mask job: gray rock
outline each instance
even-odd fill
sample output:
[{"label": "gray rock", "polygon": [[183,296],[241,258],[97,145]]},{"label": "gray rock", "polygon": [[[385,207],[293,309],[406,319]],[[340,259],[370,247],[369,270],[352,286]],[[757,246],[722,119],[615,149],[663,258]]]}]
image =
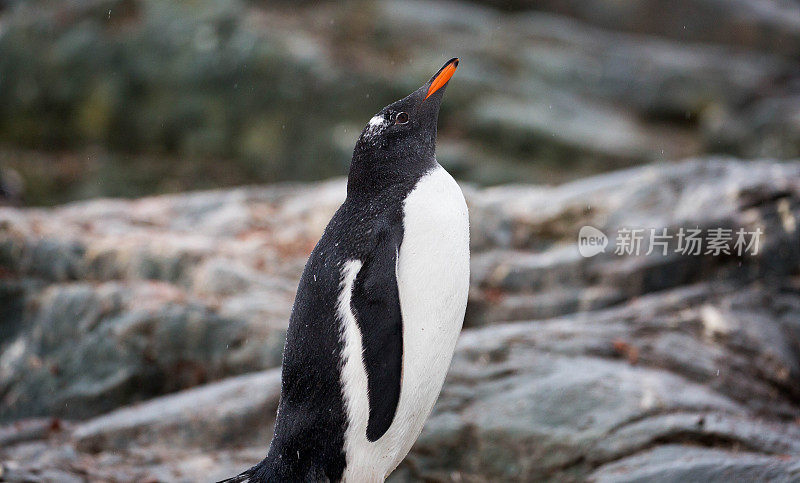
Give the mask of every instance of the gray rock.
[{"label": "gray rock", "polygon": [[[711,158],[650,165],[553,187],[519,185],[484,189],[464,186],[471,214],[472,276],[466,325],[444,390],[425,431],[392,481],[644,480],[648,479],[723,480],[730,475],[791,481],[797,475],[800,434],[795,423],[800,417],[800,298],[800,165],[796,162],[741,161]],[[0,430],[0,457],[7,480],[57,478],[193,481],[230,476],[263,458],[277,404],[280,356],[294,289],[307,254],[345,193],[342,179],[326,183],[215,191],[123,201],[99,200],[46,210],[0,208],[0,394],[3,419],[18,423]],[[764,235],[757,255],[616,255],[614,233],[622,227],[676,228],[762,228]],[[591,224],[611,235],[607,251],[589,259],[580,256],[575,243],[579,228]],[[25,421],[31,415],[70,418]]]},{"label": "gray rock", "polygon": [[[787,480],[797,466],[796,459],[786,459],[800,450],[800,430],[791,422],[800,415],[795,400],[798,355],[792,342],[776,334],[784,333],[778,306],[764,306],[757,287],[744,292],[717,285],[653,294],[619,308],[541,321],[534,321],[468,331],[462,335],[445,388],[432,417],[408,459],[408,468],[394,477],[396,482],[420,479],[516,481],[581,480],[591,476],[625,480],[626,458],[644,461],[631,479],[650,477],[673,479],[672,470],[691,482],[706,476],[775,474]],[[692,462],[698,444],[717,450],[719,458],[697,466]],[[777,310],[771,318],[715,314],[726,307],[737,307],[737,313]],[[669,459],[643,456],[673,447],[683,461],[669,467]],[[730,331],[725,338],[709,334],[715,327]],[[761,463],[750,468],[749,454],[755,455]],[[742,460],[731,450],[745,450]],[[790,317],[799,321],[800,311]]]},{"label": "gray rock", "polygon": [[[129,201],[100,200],[69,205],[53,210],[0,209],[0,268],[8,277],[0,277],[1,323],[0,385],[3,403],[0,419],[48,415],[85,418],[127,403],[248,371],[279,366],[296,282],[306,257],[344,193],[344,184],[338,179],[315,187],[272,187],[196,193]],[[232,213],[237,222],[218,224]]]},{"label": "gray rock", "polygon": [[182,447],[216,448],[246,444],[258,444],[270,438],[280,393],[280,370],[272,370],[235,377],[114,411],[85,422],[75,428],[72,434],[79,450],[94,453],[105,451],[121,451],[154,444]]},{"label": "gray rock", "polygon": [[[188,5],[146,0],[86,0],[78,2],[18,2],[3,11],[0,52],[3,156],[25,182],[22,202],[45,205],[98,196],[135,197],[154,193],[293,179],[320,179],[345,173],[358,130],[377,109],[417,87],[442,62],[456,53],[464,58],[441,115],[441,144],[461,147],[441,155],[463,178],[484,183],[573,179],[613,168],[657,160],[725,152],[745,157],[789,158],[797,155],[796,51],[800,51],[800,14],[791,2],[756,0],[689,0],[678,6],[664,0],[518,1],[451,2],[366,0],[345,5],[327,2],[293,10],[270,2],[201,0]],[[202,201],[208,230],[246,232],[246,216],[231,202],[220,209]],[[73,151],[67,155],[48,153],[55,145]],[[31,57],[30,50],[48,54]]]},{"label": "gray rock", "polygon": [[185,294],[176,288],[155,283],[102,284],[98,286],[80,283],[50,287],[31,299],[38,311],[23,320],[25,325],[15,336],[5,341],[5,349],[0,359],[0,371],[3,402],[0,418],[6,419],[34,415],[52,415],[72,417],[86,417],[106,411],[124,403],[183,388],[259,367],[252,359],[240,359],[235,356],[248,345],[249,331],[245,323],[220,317],[198,303],[185,300]]},{"label": "gray rock", "polygon": [[[471,305],[468,320],[469,325],[484,325],[493,321],[546,317],[612,305],[622,300],[711,278],[734,280],[748,280],[768,274],[774,278],[792,272],[800,262],[800,245],[794,225],[800,217],[800,172],[797,164],[731,163],[719,158],[671,164],[659,164],[623,171],[566,184],[555,188],[523,187],[489,189],[470,195],[471,235],[473,252]],[[761,247],[756,256],[691,256],[675,253],[679,228],[700,228],[706,233],[715,228],[762,230]],[[666,257],[658,246],[649,256],[647,241],[643,242],[639,256],[616,255],[617,236],[622,228],[643,228],[646,241],[652,228],[657,233],[666,228],[672,236]],[[589,259],[580,256],[576,247],[577,233],[585,225],[597,227],[609,236],[609,244],[605,252]]]},{"label": "gray rock", "polygon": [[717,449],[697,448],[688,449],[683,446],[668,446],[652,449],[643,454],[621,460],[610,465],[605,466],[591,475],[590,480],[600,482],[644,482],[648,481],[677,482],[695,481],[700,482],[725,482],[733,480],[752,481],[796,481],[800,475],[800,461],[794,456],[777,456],[752,453],[735,449],[726,451]]},{"label": "gray rock", "polygon": [[751,0],[738,0],[722,3],[711,0],[690,0],[678,6],[663,0],[637,0],[620,4],[610,0],[597,0],[588,2],[545,0],[515,0],[508,2],[486,0],[485,3],[506,7],[527,8],[550,11],[573,16],[600,26],[643,34],[649,34],[672,39],[697,43],[721,43],[749,48],[770,47],[788,56],[794,55],[800,42],[797,27],[800,23],[800,14],[793,5],[780,2],[763,3]]}]

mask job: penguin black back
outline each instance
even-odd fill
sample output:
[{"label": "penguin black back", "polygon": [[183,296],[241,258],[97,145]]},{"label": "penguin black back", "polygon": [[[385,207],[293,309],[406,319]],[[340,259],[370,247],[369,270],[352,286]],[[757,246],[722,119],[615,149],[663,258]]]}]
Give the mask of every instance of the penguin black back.
[{"label": "penguin black back", "polygon": [[344,438],[349,425],[347,392],[343,382],[346,362],[343,317],[352,313],[360,333],[360,345],[366,377],[369,410],[366,437],[371,443],[382,437],[393,422],[400,397],[403,368],[403,324],[396,269],[404,234],[404,201],[422,177],[436,166],[435,149],[438,114],[444,88],[459,60],[451,59],[427,83],[405,98],[390,104],[373,117],[361,133],[353,153],[347,187],[347,198],[332,218],[309,258],[300,281],[289,324],[283,358],[281,395],[273,438],[266,458],[254,467],[227,481],[340,481],[348,464]]}]

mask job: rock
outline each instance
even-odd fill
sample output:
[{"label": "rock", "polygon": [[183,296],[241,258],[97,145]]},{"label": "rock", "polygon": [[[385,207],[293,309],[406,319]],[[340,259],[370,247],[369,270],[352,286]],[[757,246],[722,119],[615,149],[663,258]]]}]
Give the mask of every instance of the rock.
[{"label": "rock", "polygon": [[339,180],[321,184],[318,188],[284,187],[208,192],[127,202],[103,200],[65,206],[54,211],[3,209],[0,218],[0,289],[2,323],[0,346],[10,349],[0,356],[0,386],[4,403],[0,415],[2,419],[49,414],[83,418],[96,415],[128,402],[249,371],[279,366],[286,328],[297,280],[306,258],[324,225],[343,197],[344,184]]},{"label": "rock", "polygon": [[[714,282],[650,295],[615,308],[546,320],[517,323],[464,331],[443,393],[413,452],[390,481],[433,479],[477,481],[562,480],[630,481],[653,478],[716,479],[748,475],[790,480],[797,474],[800,431],[793,421],[800,415],[796,392],[798,353],[780,334],[800,320],[800,305],[789,309],[777,299],[765,307],[774,316],[752,319],[722,314],[723,325],[708,319],[728,307],[740,314],[764,308],[760,284],[744,289]],[[3,450],[7,461],[25,461],[11,474],[32,468],[70,467],[56,462],[81,461],[96,478],[121,475],[192,481],[203,467],[217,479],[234,474],[263,457],[279,393],[279,372],[274,370],[233,378],[111,412],[48,437],[32,455],[32,447],[14,443]],[[77,448],[81,459],[66,448]]]},{"label": "rock", "polygon": [[[739,0],[723,4],[710,0],[690,0],[678,6],[663,0],[637,0],[620,4],[610,0],[581,1],[527,0],[504,2],[485,0],[485,3],[510,8],[544,10],[569,15],[604,27],[698,43],[719,43],[751,48],[771,46],[785,55],[792,56],[800,44],[800,36],[796,27],[800,24],[800,13],[791,5],[778,2],[766,4],[751,0]],[[707,19],[713,19],[714,23],[707,23]]]},{"label": "rock", "polygon": [[96,287],[82,282],[48,288],[30,300],[39,310],[24,322],[25,326],[6,347],[0,360],[3,394],[3,407],[0,416],[4,419],[35,415],[52,415],[72,417],[86,417],[106,411],[127,402],[195,385],[227,375],[253,369],[252,360],[240,360],[236,356],[250,336],[247,326],[241,321],[224,319],[201,305],[185,300],[185,294],[175,288],[158,283],[102,284]]},{"label": "rock", "polygon": [[[243,372],[278,366],[294,290],[306,256],[344,195],[344,183],[339,180],[312,187],[247,188],[125,201],[91,201],[51,210],[0,210],[0,259],[9,275],[0,280],[8,316],[2,344],[10,349],[0,359],[5,404],[3,418],[53,414],[65,417],[87,417],[109,410],[133,398],[145,398]],[[610,307],[637,296],[711,279],[747,282],[761,276],[782,277],[800,263],[797,233],[790,224],[800,216],[800,166],[793,164],[706,159],[638,168],[553,187],[466,188],[471,214],[472,286],[466,326],[486,326],[496,322],[546,318]],[[763,229],[765,236],[757,256],[728,257],[645,254],[624,257],[613,253],[619,229],[639,226],[676,231],[678,227]],[[583,259],[575,247],[576,234],[583,225],[595,226],[611,236],[606,253]],[[184,344],[164,346],[159,336],[177,332],[193,335]],[[90,356],[106,361],[103,371],[82,362]],[[76,341],[69,351],[59,349],[55,341]]]},{"label": "rock", "polygon": [[[472,281],[471,304],[467,319],[468,325],[482,325],[493,321],[548,317],[571,312],[604,307],[635,296],[709,279],[751,280],[756,277],[791,273],[800,261],[795,220],[800,219],[800,171],[795,163],[776,166],[766,163],[736,164],[718,158],[636,168],[553,187],[488,189],[470,197],[472,256]],[[688,256],[677,253],[677,233],[681,227],[700,228],[705,232],[714,228],[763,230],[763,246],[755,256]],[[672,236],[666,257],[659,247],[647,256],[649,245],[642,245],[639,256],[622,256],[614,253],[621,229],[645,228],[646,238],[665,229]],[[610,238],[605,252],[591,258],[581,257],[575,246],[578,231],[586,225],[598,228]]]},{"label": "rock", "polygon": [[[780,304],[767,305],[771,318],[721,315],[726,324],[740,324],[724,337],[708,335],[708,313],[735,305],[739,314],[762,307],[763,301],[753,295],[755,288],[743,296],[735,289],[725,296],[710,295],[724,288],[714,285],[703,289],[705,303],[694,307],[690,299],[698,294],[659,293],[629,303],[620,308],[542,321],[535,321],[468,331],[461,338],[445,388],[433,415],[409,457],[410,473],[399,473],[394,481],[425,479],[496,481],[582,480],[591,476],[626,480],[624,461],[644,461],[638,474],[670,478],[669,459],[645,456],[672,450],[675,459],[686,458],[675,467],[676,474],[692,481],[704,475],[741,474],[774,474],[783,479],[797,471],[800,460],[794,457],[800,448],[800,431],[792,421],[800,414],[796,404],[798,353],[789,340],[776,335],[786,330],[785,320],[800,320],[797,308],[784,320]],[[716,459],[699,466],[693,458],[698,444],[720,450]],[[750,452],[760,463],[751,469],[747,452],[740,461],[731,450],[739,448]],[[675,300],[688,301],[687,305],[676,305]]]},{"label": "rock", "polygon": [[88,421],[76,427],[72,434],[79,450],[94,453],[105,451],[121,451],[154,444],[181,447],[195,447],[211,449],[246,444],[257,444],[270,439],[272,432],[272,426],[280,395],[280,370],[272,370],[235,377],[114,411]]},{"label": "rock", "polygon": [[644,454],[629,458],[625,458],[591,475],[591,481],[604,482],[608,481],[619,482],[647,481],[657,477],[659,481],[676,482],[691,480],[698,481],[719,482],[728,481],[732,478],[754,481],[791,481],[797,479],[800,474],[800,463],[794,458],[781,455],[773,456],[737,450],[729,451],[713,449],[696,448],[689,452],[683,447],[667,446],[648,451]]},{"label": "rock", "polygon": [[66,439],[52,439],[46,442],[41,441],[26,445],[17,445],[3,448],[2,476],[7,482],[87,481],[170,481],[190,483],[200,481],[218,481],[239,473],[244,468],[263,457],[264,446],[215,450],[177,448],[173,446],[152,446],[129,452],[112,451],[89,454],[75,451],[73,443]]},{"label": "rock", "polygon": [[61,421],[54,418],[45,418],[41,419],[24,420],[16,422],[12,425],[0,428],[0,444],[5,445],[11,445],[32,440],[39,440],[47,438],[52,433],[57,432],[63,429]]},{"label": "rock", "polygon": [[[659,477],[688,480],[724,478],[728,475],[793,480],[798,470],[800,399],[800,229],[800,163],[704,158],[635,168],[556,186],[464,187],[471,215],[472,275],[466,324],[442,395],[419,441],[392,481],[644,480]],[[11,425],[0,430],[2,469],[10,480],[91,479],[194,481],[231,476],[264,457],[279,392],[278,366],[293,294],[305,259],[345,192],[343,179],[324,183],[235,189],[131,200],[98,200],[49,209],[0,208],[0,416]],[[614,254],[622,227],[677,230],[688,227],[763,230],[757,253],[681,255],[671,239],[666,253]],[[588,224],[609,235],[606,251],[584,259],[576,246],[578,230]],[[56,432],[46,426],[51,417],[63,417]]]},{"label": "rock", "polygon": [[0,206],[5,205],[16,205],[20,203],[22,199],[24,191],[24,182],[20,175],[16,171],[9,169],[0,169]]},{"label": "rock", "polygon": [[[604,108],[566,95],[549,97],[532,102],[524,102],[511,98],[487,98],[473,108],[474,134],[497,139],[497,145],[511,151],[536,159],[546,158],[554,162],[560,161],[574,166],[598,161],[611,166],[621,166],[656,156],[656,137],[630,117],[611,108]],[[678,156],[692,154],[693,150],[668,154]]]},{"label": "rock", "polygon": [[[218,480],[238,473],[252,460],[264,456],[280,394],[280,371],[272,370],[235,377],[114,411],[76,426],[65,427],[61,433],[53,432],[53,421],[28,422],[20,429],[0,429],[0,438],[12,452],[4,454],[3,477],[5,481],[84,481],[84,478],[137,480],[156,479],[174,481]],[[19,440],[49,438],[47,447],[38,442],[20,446]],[[241,448],[251,444],[254,448]]]},{"label": "rock", "polygon": [[[797,155],[796,51],[800,51],[800,15],[794,6],[760,0],[691,0],[679,7],[662,0],[610,1],[433,2],[428,0],[325,2],[290,9],[280,3],[237,0],[168,4],[152,0],[88,0],[66,3],[16,2],[1,12],[0,51],[2,159],[24,178],[23,203],[52,204],[98,196],[136,197],[154,193],[294,179],[320,179],[345,173],[359,129],[378,109],[413,90],[452,54],[464,58],[441,114],[440,146],[461,147],[440,153],[462,178],[483,184],[573,179],[611,169],[658,160],[718,153],[788,159]],[[214,224],[219,230],[238,230],[241,214],[231,205]],[[48,54],[31,57],[30,50]]]}]

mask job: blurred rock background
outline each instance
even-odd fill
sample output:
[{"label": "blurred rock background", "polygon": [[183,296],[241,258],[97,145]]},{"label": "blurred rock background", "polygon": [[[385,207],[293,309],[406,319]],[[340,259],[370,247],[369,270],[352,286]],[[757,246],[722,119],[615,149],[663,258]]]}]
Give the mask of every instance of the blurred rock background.
[{"label": "blurred rock background", "polygon": [[[210,481],[232,475],[264,456],[279,395],[279,365],[289,311],[304,261],[344,194],[344,179],[355,138],[374,111],[417,87],[453,54],[463,58],[441,113],[438,158],[462,183],[471,214],[472,279],[465,327],[441,399],[417,444],[392,481],[796,481],[800,475],[800,161],[800,3],[788,0],[631,0],[471,2],[377,1],[320,2],[103,0],[0,0],[0,481]],[[621,228],[763,230],[760,247],[755,255],[614,255],[614,233]],[[605,254],[582,259],[575,244],[583,225],[595,226],[613,238]]]},{"label": "blurred rock background", "polygon": [[640,163],[710,153],[787,159],[800,154],[800,10],[793,0],[684,1],[648,0],[428,2],[420,1],[271,2],[252,0],[200,0],[169,2],[155,0],[1,0],[0,5],[0,165],[16,171],[25,182],[24,203],[49,204],[98,196],[133,196],[246,183],[321,179],[345,173],[355,137],[376,110],[420,85],[449,57],[460,55],[459,81],[451,86],[442,113],[439,157],[459,178],[487,185],[512,181],[553,182]]}]

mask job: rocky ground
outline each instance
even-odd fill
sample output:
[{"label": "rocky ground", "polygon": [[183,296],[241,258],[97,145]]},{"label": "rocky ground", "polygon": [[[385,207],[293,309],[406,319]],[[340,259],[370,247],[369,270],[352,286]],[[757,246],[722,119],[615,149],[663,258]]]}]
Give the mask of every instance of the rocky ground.
[{"label": "rocky ground", "polygon": [[[471,214],[472,285],[465,327],[442,396],[418,443],[391,481],[649,481],[800,480],[800,163],[704,158],[675,163],[658,163],[551,187],[518,184],[486,189],[464,186]],[[287,317],[303,262],[344,193],[343,179],[320,183],[243,188],[123,201],[104,199],[47,209],[0,208],[0,459],[6,481],[207,481],[234,474],[264,455],[279,394],[279,363]],[[757,253],[689,256],[674,252],[635,256],[615,254],[616,232],[625,227],[764,230]],[[590,259],[578,255],[576,235],[583,225],[595,226],[611,237],[606,251]]]}]

